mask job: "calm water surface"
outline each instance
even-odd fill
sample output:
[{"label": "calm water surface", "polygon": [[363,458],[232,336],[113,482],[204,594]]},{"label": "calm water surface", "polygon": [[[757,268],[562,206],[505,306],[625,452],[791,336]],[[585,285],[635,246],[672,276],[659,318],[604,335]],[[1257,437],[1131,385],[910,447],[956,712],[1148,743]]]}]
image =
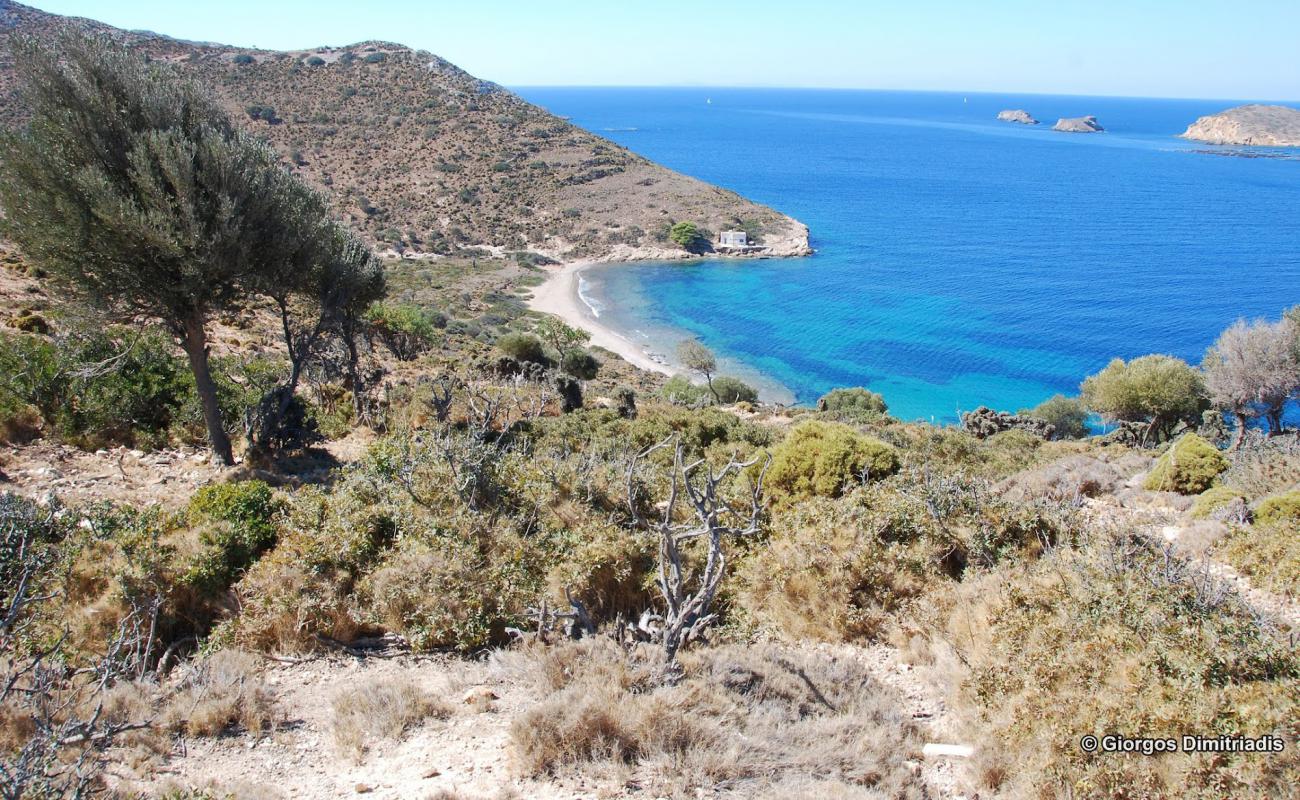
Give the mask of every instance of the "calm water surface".
[{"label": "calm water surface", "polygon": [[[798,90],[528,88],[522,96],[665,165],[761,201],[810,225],[817,254],[809,259],[628,265],[592,271],[585,287],[606,321],[661,344],[695,334],[774,398],[787,392],[806,404],[834,386],[864,385],[882,393],[896,416],[947,421],[980,404],[1009,409],[1031,406],[1057,392],[1076,393],[1080,380],[1112,359],[1162,351],[1196,362],[1219,331],[1239,317],[1275,316],[1300,300],[1300,151],[1272,151],[1289,158],[1245,158],[1206,154],[1211,148],[1173,138],[1195,119],[1237,102]],[[1057,117],[1095,114],[1108,132],[1089,135],[1050,132]],[[996,122],[993,117],[1003,108],[1024,108],[1046,124],[1032,127]]]}]

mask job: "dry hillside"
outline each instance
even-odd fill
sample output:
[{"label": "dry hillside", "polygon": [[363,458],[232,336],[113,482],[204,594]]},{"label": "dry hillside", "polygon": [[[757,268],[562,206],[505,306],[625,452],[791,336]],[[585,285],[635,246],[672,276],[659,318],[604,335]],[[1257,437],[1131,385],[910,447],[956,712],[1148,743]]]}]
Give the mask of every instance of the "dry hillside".
[{"label": "dry hillside", "polygon": [[92,21],[61,17],[0,0],[0,125],[22,124],[25,108],[16,90],[9,44],[16,32],[52,42],[64,28],[89,30],[123,39],[158,60],[174,63],[212,89],[237,119],[269,138],[304,177],[330,191],[340,213],[379,246],[407,253],[445,253],[474,248],[505,252],[536,252],[558,259],[668,257],[686,255],[665,238],[671,222],[691,221],[710,231],[740,226],[759,236],[771,254],[805,254],[808,230],[796,221],[734,193],[668,170],[532,105],[499,86],[470,75],[435,55],[393,44],[374,42],[293,52],[262,51],[180,41],[153,34],[121,31]]}]

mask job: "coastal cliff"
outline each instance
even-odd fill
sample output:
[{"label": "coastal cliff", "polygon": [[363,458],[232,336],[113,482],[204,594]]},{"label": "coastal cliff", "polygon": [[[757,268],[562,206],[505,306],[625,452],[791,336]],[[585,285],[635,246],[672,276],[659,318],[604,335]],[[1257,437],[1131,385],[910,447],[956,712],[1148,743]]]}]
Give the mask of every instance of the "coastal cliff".
[{"label": "coastal cliff", "polygon": [[434,54],[382,41],[282,52],[182,41],[151,33],[123,31],[94,21],[53,15],[6,0],[0,0],[0,129],[25,124],[28,111],[17,91],[9,43],[17,35],[52,45],[65,30],[106,35],[182,72],[208,88],[242,126],[273,143],[292,170],[330,195],[338,215],[382,252],[410,257],[436,255],[513,256],[530,261],[616,260],[689,257],[667,237],[673,222],[690,221],[704,231],[744,230],[767,247],[747,255],[798,256],[809,253],[807,227],[774,209],[657,164],[523,100],[497,84],[478,79]]},{"label": "coastal cliff", "polygon": [[1083,117],[1071,118],[1060,118],[1051,130],[1062,132],[1077,133],[1092,133],[1103,132],[1104,128],[1099,124],[1095,116],[1089,115]]},{"label": "coastal cliff", "polygon": [[1286,106],[1274,105],[1250,104],[1232,108],[1216,114],[1201,117],[1188,127],[1181,138],[1212,144],[1226,145],[1300,147],[1300,110]]}]

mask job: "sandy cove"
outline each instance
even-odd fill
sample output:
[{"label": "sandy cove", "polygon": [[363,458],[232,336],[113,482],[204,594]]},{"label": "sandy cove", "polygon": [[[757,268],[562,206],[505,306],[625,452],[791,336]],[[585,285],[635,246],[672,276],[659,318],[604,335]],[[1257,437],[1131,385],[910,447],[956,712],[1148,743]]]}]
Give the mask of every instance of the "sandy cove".
[{"label": "sandy cove", "polygon": [[600,322],[578,294],[578,274],[584,269],[599,262],[583,261],[574,262],[552,270],[544,283],[534,288],[528,305],[532,310],[555,315],[574,327],[583,329],[591,335],[590,344],[612,351],[639,368],[671,375],[676,373],[668,366],[653,360],[645,350],[618,332]]}]

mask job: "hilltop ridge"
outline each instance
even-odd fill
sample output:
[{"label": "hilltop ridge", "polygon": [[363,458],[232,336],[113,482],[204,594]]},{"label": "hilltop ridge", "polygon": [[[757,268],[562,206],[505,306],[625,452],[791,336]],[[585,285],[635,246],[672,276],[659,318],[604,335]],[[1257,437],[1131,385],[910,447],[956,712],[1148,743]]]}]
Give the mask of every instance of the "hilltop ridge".
[{"label": "hilltop ridge", "polygon": [[535,254],[556,260],[666,258],[688,255],[666,237],[672,222],[690,221],[708,231],[743,228],[766,247],[763,255],[802,255],[809,252],[807,227],[787,216],[728,191],[665,168],[527,102],[497,84],[476,77],[432,53],[381,41],[285,52],[188,42],[153,33],[129,32],[90,20],[57,16],[5,0],[0,0],[0,126],[21,125],[27,116],[14,76],[9,44],[15,33],[51,42],[64,30],[79,30],[110,36],[175,67],[207,86],[239,122],[273,142],[297,173],[330,193],[339,215],[381,249],[408,254]]}]

